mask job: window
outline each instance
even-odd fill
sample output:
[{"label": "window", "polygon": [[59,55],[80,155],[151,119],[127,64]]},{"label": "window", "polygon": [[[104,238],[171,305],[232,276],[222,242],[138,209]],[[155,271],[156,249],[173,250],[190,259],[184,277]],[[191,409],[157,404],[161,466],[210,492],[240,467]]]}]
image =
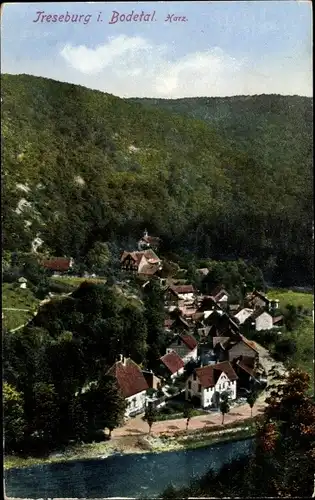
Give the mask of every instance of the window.
[{"label": "window", "polygon": [[201,386],[199,383],[198,388],[198,392],[201,392]]},{"label": "window", "polygon": [[191,381],[189,381],[188,384],[188,389],[191,389]]}]

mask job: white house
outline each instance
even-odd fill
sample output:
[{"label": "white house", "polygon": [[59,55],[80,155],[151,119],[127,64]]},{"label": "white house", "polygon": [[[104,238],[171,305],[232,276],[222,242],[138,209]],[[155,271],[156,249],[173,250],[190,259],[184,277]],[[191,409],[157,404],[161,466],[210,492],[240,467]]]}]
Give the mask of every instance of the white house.
[{"label": "white house", "polygon": [[164,366],[165,371],[169,374],[171,379],[174,379],[178,376],[184,373],[184,366],[185,366],[184,362],[181,358],[175,351],[171,351],[160,358],[160,360]]},{"label": "white house", "polygon": [[144,411],[146,404],[146,392],[149,386],[139,366],[129,358],[127,359],[121,356],[121,359],[114,364],[109,370],[107,374],[116,378],[118,386],[126,401],[127,405],[125,416],[130,416]]},{"label": "white house", "polygon": [[242,308],[236,315],[235,313],[235,318],[237,318],[240,324],[242,324],[253,314],[254,310],[249,308]]},{"label": "white house", "polygon": [[258,315],[254,315],[253,318],[253,322],[255,322],[255,330],[258,331],[265,330],[269,330],[273,328],[274,327],[273,320],[272,316],[267,312],[263,312]]},{"label": "white house", "polygon": [[177,335],[173,342],[171,344],[166,350],[167,354],[173,351],[175,351],[185,364],[192,360],[197,360],[197,349],[198,345],[196,339],[192,335],[186,334],[181,335]]},{"label": "white house", "polygon": [[238,378],[232,366],[227,360],[223,362],[198,368],[189,377],[186,382],[185,399],[190,400],[194,397],[200,398],[200,404],[204,409],[212,405],[217,406],[217,396],[225,391],[229,391],[231,400],[236,399],[236,382]]}]

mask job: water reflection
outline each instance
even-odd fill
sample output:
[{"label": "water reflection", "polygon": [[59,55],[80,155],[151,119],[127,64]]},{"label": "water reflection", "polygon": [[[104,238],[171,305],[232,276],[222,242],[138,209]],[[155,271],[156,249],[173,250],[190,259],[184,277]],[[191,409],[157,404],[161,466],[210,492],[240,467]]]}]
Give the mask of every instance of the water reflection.
[{"label": "water reflection", "polygon": [[105,459],[91,460],[37,466],[6,471],[6,493],[9,497],[30,498],[92,498],[117,497],[138,497],[145,495],[152,497],[157,496],[172,482],[177,487],[187,485],[193,477],[201,476],[208,471],[210,467],[217,470],[224,464],[229,462],[234,458],[248,454],[253,448],[253,439],[239,441],[216,445],[210,447],[194,450],[161,453],[157,454],[119,455],[112,456]]}]

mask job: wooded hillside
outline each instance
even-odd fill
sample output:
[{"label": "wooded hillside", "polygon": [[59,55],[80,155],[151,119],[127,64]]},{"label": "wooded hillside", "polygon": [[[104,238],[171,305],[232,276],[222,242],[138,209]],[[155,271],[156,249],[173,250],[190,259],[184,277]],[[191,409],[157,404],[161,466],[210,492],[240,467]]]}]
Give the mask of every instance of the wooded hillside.
[{"label": "wooded hillside", "polygon": [[2,203],[4,248],[11,251],[28,250],[34,237],[39,234],[47,248],[55,255],[69,255],[79,260],[97,240],[114,243],[117,252],[125,247],[132,247],[145,227],[163,239],[164,250],[193,252],[201,257],[217,259],[245,257],[262,267],[268,278],[283,284],[307,283],[312,281],[313,252],[311,243],[313,190],[312,177],[312,99],[298,97],[264,96],[167,101],[155,100],[134,102],[78,86],[26,75],[2,75]]}]

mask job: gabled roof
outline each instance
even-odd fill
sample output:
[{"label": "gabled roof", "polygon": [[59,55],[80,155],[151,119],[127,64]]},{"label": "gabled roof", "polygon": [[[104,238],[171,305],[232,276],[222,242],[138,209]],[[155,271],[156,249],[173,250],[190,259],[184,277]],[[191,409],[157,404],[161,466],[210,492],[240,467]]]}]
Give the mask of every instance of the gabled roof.
[{"label": "gabled roof", "polygon": [[225,347],[229,342],[230,338],[228,337],[213,337],[213,347],[216,347],[216,345],[220,344],[222,348],[226,348]]},{"label": "gabled roof", "polygon": [[198,368],[195,371],[198,378],[200,382],[200,385],[204,388],[214,387],[222,372],[225,373],[229,380],[233,381],[238,379],[237,375],[234,370],[232,366],[227,360],[223,362],[212,365],[209,365],[204,367]]},{"label": "gabled roof", "polygon": [[264,301],[264,302],[267,306],[270,302],[270,301],[266,295],[261,292],[255,290],[252,292],[247,294],[245,298],[249,303],[255,303],[258,298]]},{"label": "gabled roof", "polygon": [[220,300],[224,295],[228,295],[228,293],[223,285],[218,285],[212,290],[211,295],[216,301]]},{"label": "gabled roof", "polygon": [[270,301],[266,295],[262,292],[255,290],[253,291],[253,295],[254,295],[260,298],[266,302],[267,303],[271,302]]},{"label": "gabled roof", "polygon": [[71,267],[71,259],[67,258],[55,258],[51,259],[42,261],[42,263],[43,267],[52,271],[68,271]]},{"label": "gabled roof", "polygon": [[269,314],[267,315],[272,316],[267,312],[269,311],[265,311],[263,308],[258,308],[258,309],[254,311],[250,317],[250,318],[254,320],[261,316],[263,314]]},{"label": "gabled roof", "polygon": [[184,335],[180,335],[180,337],[183,342],[190,350],[194,350],[197,346],[198,344],[195,338],[191,335],[186,335],[182,334]]},{"label": "gabled roof", "polygon": [[194,293],[194,289],[193,285],[173,285],[169,287],[170,290],[177,295],[187,294],[192,293]]},{"label": "gabled roof", "polygon": [[248,363],[243,359],[241,359],[236,362],[236,363],[239,367],[240,368],[251,376],[254,377],[255,377],[255,373],[254,366],[253,366]]},{"label": "gabled roof", "polygon": [[170,353],[166,354],[160,358],[161,361],[166,367],[170,372],[172,374],[176,373],[177,372],[182,368],[184,367],[184,363],[182,359],[180,357],[175,351],[171,351]]},{"label": "gabled roof", "polygon": [[256,344],[253,341],[249,341],[247,338],[242,335],[240,335],[241,339],[244,343],[245,344],[252,349],[257,353],[258,353]]},{"label": "gabled roof", "polygon": [[146,258],[149,264],[156,264],[160,262],[160,259],[152,249],[146,249],[148,250],[139,251],[127,252],[129,251],[124,251],[121,257],[120,261],[122,262],[127,258],[125,257],[129,256],[133,259],[135,263],[139,264],[143,256],[144,257]]},{"label": "gabled roof", "polygon": [[108,371],[107,374],[112,376],[116,378],[118,386],[122,393],[125,398],[132,396],[148,389],[149,387],[144,377],[140,367],[136,363],[130,359],[125,360],[125,364],[121,361],[116,362]]},{"label": "gabled roof", "polygon": [[244,315],[246,316],[244,321],[246,321],[247,318],[251,317],[254,311],[252,310],[254,309],[246,308],[242,308],[242,309],[238,311],[235,315],[235,319],[236,317],[240,322],[240,318],[244,317]]}]

